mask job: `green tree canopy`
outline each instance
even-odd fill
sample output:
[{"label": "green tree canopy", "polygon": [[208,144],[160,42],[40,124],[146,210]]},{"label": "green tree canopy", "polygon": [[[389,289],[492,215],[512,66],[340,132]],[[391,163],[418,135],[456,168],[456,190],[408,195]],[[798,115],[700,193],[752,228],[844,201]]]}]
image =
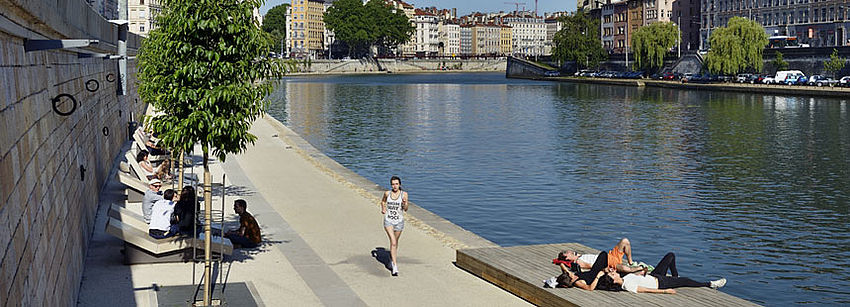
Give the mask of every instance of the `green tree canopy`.
[{"label": "green tree canopy", "polygon": [[[209,168],[210,151],[222,161],[228,153],[237,153],[247,148],[247,144],[255,141],[256,137],[248,132],[251,125],[266,108],[265,98],[272,86],[262,80],[283,73],[279,63],[265,57],[270,51],[268,34],[261,30],[251,12],[261,4],[263,0],[161,0],[164,9],[156,18],[157,26],[143,42],[138,58],[138,77],[140,97],[159,111],[158,115],[146,118],[146,122],[159,136],[166,147],[187,153],[199,142],[203,154],[205,213],[205,236],[211,239],[211,183]],[[209,303],[211,267],[210,240],[205,240],[204,302]]]},{"label": "green tree canopy", "polygon": [[263,18],[262,29],[268,33],[272,34],[273,40],[276,45],[280,45],[286,38],[286,12],[290,4],[281,4],[270,9]]},{"label": "green tree canopy", "polygon": [[672,22],[656,22],[646,26],[640,27],[631,37],[632,50],[635,56],[635,62],[638,67],[645,68],[652,68],[656,69],[663,66],[666,53],[673,47],[678,37],[678,29]]},{"label": "green tree canopy", "polygon": [[364,4],[359,0],[338,0],[325,13],[323,19],[326,27],[334,32],[335,37],[349,46],[349,54],[358,51],[364,51],[369,52],[373,46],[388,48],[408,42],[415,29],[411,24],[409,20],[402,10],[397,10],[380,0],[371,0]]},{"label": "green tree canopy", "polygon": [[555,33],[553,41],[555,47],[552,53],[552,58],[561,61],[574,61],[579,65],[585,67],[594,67],[607,58],[607,54],[603,48],[599,31],[600,27],[600,21],[592,18],[583,11],[580,10],[571,15],[564,16],[559,19],[562,25],[562,29]]},{"label": "green tree canopy", "polygon": [[846,63],[846,59],[840,57],[837,49],[834,48],[829,61],[824,62],[824,70],[833,74],[835,78],[836,73],[844,69]]},{"label": "green tree canopy", "polygon": [[709,70],[714,73],[735,74],[750,69],[760,72],[763,66],[763,51],[768,42],[768,38],[763,27],[756,22],[742,17],[734,17],[728,20],[727,27],[720,27],[712,31],[709,39],[710,45],[710,50],[706,57],[706,63]]},{"label": "green tree canopy", "polygon": [[777,51],[773,60],[772,63],[775,68],[775,72],[788,69],[789,64],[784,59],[782,53]]}]

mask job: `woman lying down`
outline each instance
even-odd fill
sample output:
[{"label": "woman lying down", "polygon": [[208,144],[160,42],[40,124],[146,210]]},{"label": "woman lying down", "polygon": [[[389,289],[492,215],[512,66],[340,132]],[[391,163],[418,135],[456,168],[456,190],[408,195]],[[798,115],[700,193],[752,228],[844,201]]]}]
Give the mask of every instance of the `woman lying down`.
[{"label": "woman lying down", "polygon": [[[698,282],[686,277],[679,277],[675,262],[675,255],[671,252],[666,255],[650,273],[644,270],[628,274],[622,277],[614,270],[604,264],[606,257],[598,257],[590,271],[574,273],[562,265],[563,274],[557,278],[559,287],[576,287],[591,291],[595,289],[600,290],[617,291],[624,290],[635,293],[662,293],[673,294],[677,292],[673,288],[686,287],[709,287],[715,289],[722,287],[727,283],[725,278],[707,282]],[[667,276],[668,270],[671,276]]]}]

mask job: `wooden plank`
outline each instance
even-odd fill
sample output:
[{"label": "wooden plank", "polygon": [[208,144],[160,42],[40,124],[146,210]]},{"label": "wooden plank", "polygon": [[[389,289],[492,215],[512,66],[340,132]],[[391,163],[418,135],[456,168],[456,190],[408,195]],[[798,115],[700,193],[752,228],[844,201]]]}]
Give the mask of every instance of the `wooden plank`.
[{"label": "wooden plank", "polygon": [[620,292],[598,291],[587,291],[579,289],[551,289],[542,287],[542,280],[560,274],[560,268],[550,263],[561,250],[574,250],[580,253],[598,253],[599,251],[577,243],[562,243],[521,246],[477,248],[456,250],[456,262],[459,267],[496,285],[534,304],[542,306],[597,306],[601,305],[624,306],[714,306],[718,305],[731,306],[758,306],[750,302],[709,288],[679,288],[675,295]]}]

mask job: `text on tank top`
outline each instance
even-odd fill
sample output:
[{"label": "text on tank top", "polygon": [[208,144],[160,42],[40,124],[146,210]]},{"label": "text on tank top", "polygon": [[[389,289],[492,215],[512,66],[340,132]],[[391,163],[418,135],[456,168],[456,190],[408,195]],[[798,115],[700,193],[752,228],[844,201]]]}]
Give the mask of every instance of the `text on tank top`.
[{"label": "text on tank top", "polygon": [[402,191],[399,192],[397,199],[392,199],[392,191],[389,190],[386,203],[387,209],[385,216],[385,220],[392,224],[397,224],[403,221],[402,208],[402,204],[404,192]]}]

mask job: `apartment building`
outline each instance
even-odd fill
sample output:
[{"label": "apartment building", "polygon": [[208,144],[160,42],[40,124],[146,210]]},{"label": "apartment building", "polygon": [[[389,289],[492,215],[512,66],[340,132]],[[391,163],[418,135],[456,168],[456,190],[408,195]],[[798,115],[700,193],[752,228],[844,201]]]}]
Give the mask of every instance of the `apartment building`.
[{"label": "apartment building", "polygon": [[700,27],[699,23],[700,17],[700,8],[701,0],[677,0],[673,2],[673,14],[670,20],[678,25],[681,32],[681,47],[683,51],[696,50],[699,48],[700,42]]},{"label": "apartment building", "polygon": [[512,35],[513,31],[511,27],[507,25],[499,25],[500,29],[500,47],[499,54],[504,55],[511,55],[513,50],[513,40]]},{"label": "apartment building", "polygon": [[850,2],[845,0],[703,0],[700,6],[700,49],[710,48],[708,40],[713,29],[726,25],[729,19],[736,16],[748,18],[757,22],[763,26],[768,35],[774,35],[796,37],[799,44],[808,44],[813,47],[845,46],[850,45],[850,39],[846,31],[850,26]]},{"label": "apartment building", "polygon": [[551,55],[554,48],[554,37],[557,32],[561,29],[562,25],[558,17],[554,16],[549,16],[544,21],[546,28],[546,37],[545,41],[543,55]]},{"label": "apartment building", "polygon": [[472,48],[472,29],[473,25],[469,24],[464,24],[459,26],[460,42],[460,54],[465,55],[473,55]]},{"label": "apartment building", "polygon": [[535,56],[544,54],[544,47],[547,35],[546,25],[543,18],[529,13],[521,13],[517,14],[509,14],[501,18],[503,24],[509,25],[512,29],[513,48],[512,53],[516,55]]},{"label": "apartment building", "polygon": [[162,7],[158,0],[127,0],[128,18],[128,26],[130,32],[143,36],[147,36],[150,31],[156,26],[154,17],[162,11]]},{"label": "apartment building", "polygon": [[460,25],[456,24],[449,20],[445,20],[440,22],[438,26],[439,40],[441,44],[439,56],[449,56],[454,57],[461,54],[460,29]]},{"label": "apartment building", "polygon": [[323,21],[323,16],[325,9],[325,1],[321,0],[291,0],[291,28],[292,36],[290,49],[293,57],[304,58],[316,58],[323,54],[325,49],[325,29]]},{"label": "apartment building", "polygon": [[86,3],[107,20],[115,20],[119,19],[118,4],[118,0],[86,0]]},{"label": "apartment building", "polygon": [[477,55],[495,55],[500,54],[501,47],[500,36],[502,26],[490,23],[492,24],[476,24],[472,26],[471,38],[472,54]]},{"label": "apartment building", "polygon": [[436,56],[440,50],[439,46],[438,19],[437,15],[416,8],[414,12],[415,31],[414,35],[415,49],[414,51],[417,57],[428,56]]}]

